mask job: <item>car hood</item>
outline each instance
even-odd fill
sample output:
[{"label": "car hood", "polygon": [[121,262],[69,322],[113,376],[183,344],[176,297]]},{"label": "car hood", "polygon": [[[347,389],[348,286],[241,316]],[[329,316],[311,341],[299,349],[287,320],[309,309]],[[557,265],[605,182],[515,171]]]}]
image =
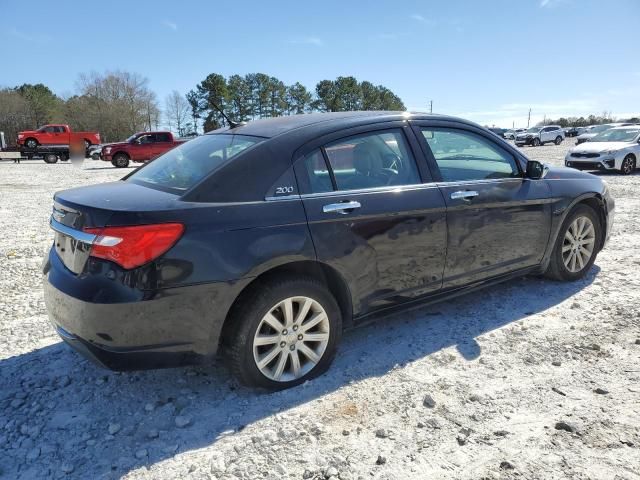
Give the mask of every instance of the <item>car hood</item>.
[{"label": "car hood", "polygon": [[630,144],[625,142],[587,142],[575,147],[571,150],[572,152],[587,153],[596,153],[612,150],[619,150],[630,146]]},{"label": "car hood", "polygon": [[583,133],[576,138],[579,139],[588,139],[592,138],[598,134],[596,133]]},{"label": "car hood", "polygon": [[572,168],[562,167],[548,166],[548,172],[545,178],[548,179],[598,179],[598,177],[589,173],[578,170]]},{"label": "car hood", "polygon": [[108,147],[114,148],[115,147],[125,147],[129,145],[131,145],[127,142],[117,142],[115,143],[103,144],[103,148]]},{"label": "car hood", "polygon": [[29,135],[38,133],[37,131],[31,130],[28,130],[24,131],[20,131],[18,132],[19,136],[20,134],[25,135]]}]

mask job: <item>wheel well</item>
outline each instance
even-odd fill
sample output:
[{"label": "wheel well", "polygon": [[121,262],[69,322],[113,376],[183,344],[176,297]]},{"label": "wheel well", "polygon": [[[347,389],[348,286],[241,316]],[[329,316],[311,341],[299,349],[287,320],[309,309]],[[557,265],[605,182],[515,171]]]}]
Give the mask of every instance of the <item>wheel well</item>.
[{"label": "wheel well", "polygon": [[604,209],[604,203],[600,196],[583,199],[575,205],[579,205],[583,204],[588,206],[596,212],[598,216],[602,232],[601,244],[599,246],[598,250],[600,250],[603,246],[606,235],[606,228],[607,230],[606,219]]},{"label": "wheel well", "polygon": [[227,332],[232,322],[228,321],[237,304],[251,291],[260,287],[276,277],[280,278],[283,276],[304,276],[311,277],[322,282],[336,299],[342,315],[342,322],[343,326],[350,326],[352,319],[352,303],[350,291],[348,286],[342,275],[333,268],[325,264],[314,261],[297,261],[275,267],[259,275],[248,284],[240,293],[227,313],[220,337],[221,341],[228,337]]},{"label": "wheel well", "polygon": [[114,159],[119,155],[123,155],[129,159],[130,159],[130,157],[128,153],[122,151],[118,151],[113,154],[112,153],[112,158],[114,158]]}]

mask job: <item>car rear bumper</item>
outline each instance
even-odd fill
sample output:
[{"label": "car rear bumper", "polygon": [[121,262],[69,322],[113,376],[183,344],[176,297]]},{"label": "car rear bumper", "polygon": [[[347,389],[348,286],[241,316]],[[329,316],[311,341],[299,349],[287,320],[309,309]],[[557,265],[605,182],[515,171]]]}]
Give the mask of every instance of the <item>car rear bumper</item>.
[{"label": "car rear bumper", "polygon": [[148,291],[125,292],[112,278],[106,282],[104,277],[95,277],[85,272],[77,276],[63,265],[57,254],[52,248],[43,266],[44,298],[50,321],[56,331],[65,342],[89,359],[104,367],[115,370],[132,370],[178,366],[203,362],[214,356],[218,347],[221,330],[227,313],[238,290],[248,282],[236,282],[232,285],[225,282],[212,283]]}]

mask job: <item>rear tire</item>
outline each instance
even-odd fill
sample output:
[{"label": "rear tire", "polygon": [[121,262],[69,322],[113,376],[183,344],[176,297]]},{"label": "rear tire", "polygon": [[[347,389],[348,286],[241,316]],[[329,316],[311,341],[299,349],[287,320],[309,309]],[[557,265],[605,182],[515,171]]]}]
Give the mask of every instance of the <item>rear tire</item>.
[{"label": "rear tire", "polygon": [[297,276],[279,278],[257,285],[239,298],[229,315],[228,322],[229,328],[225,331],[223,341],[224,355],[233,374],[245,385],[273,390],[286,389],[300,384],[325,372],[329,367],[335,355],[342,333],[342,320],[340,310],[335,299],[324,285],[311,277]]},{"label": "rear tire", "polygon": [[555,142],[553,142],[557,145],[560,145],[561,144],[563,140],[561,136],[557,136],[559,137],[556,137]]},{"label": "rear tire", "polygon": [[597,213],[589,206],[580,203],[568,215],[560,229],[551,256],[550,263],[545,273],[546,277],[561,281],[574,281],[584,277],[594,263],[597,256],[599,247],[602,243],[602,228]]},{"label": "rear tire", "polygon": [[125,154],[117,154],[113,159],[112,163],[115,167],[120,168],[124,168],[128,167],[129,163],[129,159],[127,155]]},{"label": "rear tire", "polygon": [[630,175],[635,171],[636,167],[636,157],[632,154],[628,154],[623,160],[622,165],[621,163],[620,173],[624,175]]},{"label": "rear tire", "polygon": [[43,158],[45,163],[49,164],[53,164],[57,163],[58,159],[58,157],[56,154],[52,153],[47,153],[49,154],[45,154]]}]

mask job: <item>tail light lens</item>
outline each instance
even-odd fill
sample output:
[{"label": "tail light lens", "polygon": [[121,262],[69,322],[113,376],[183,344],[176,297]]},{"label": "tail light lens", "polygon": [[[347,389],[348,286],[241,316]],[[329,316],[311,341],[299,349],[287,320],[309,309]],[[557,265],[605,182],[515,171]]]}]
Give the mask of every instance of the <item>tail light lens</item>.
[{"label": "tail light lens", "polygon": [[150,262],[166,252],[175,244],[184,232],[184,225],[177,223],[130,226],[94,228],[85,228],[84,231],[97,235],[91,246],[90,256],[112,261],[127,269],[135,268]]}]

